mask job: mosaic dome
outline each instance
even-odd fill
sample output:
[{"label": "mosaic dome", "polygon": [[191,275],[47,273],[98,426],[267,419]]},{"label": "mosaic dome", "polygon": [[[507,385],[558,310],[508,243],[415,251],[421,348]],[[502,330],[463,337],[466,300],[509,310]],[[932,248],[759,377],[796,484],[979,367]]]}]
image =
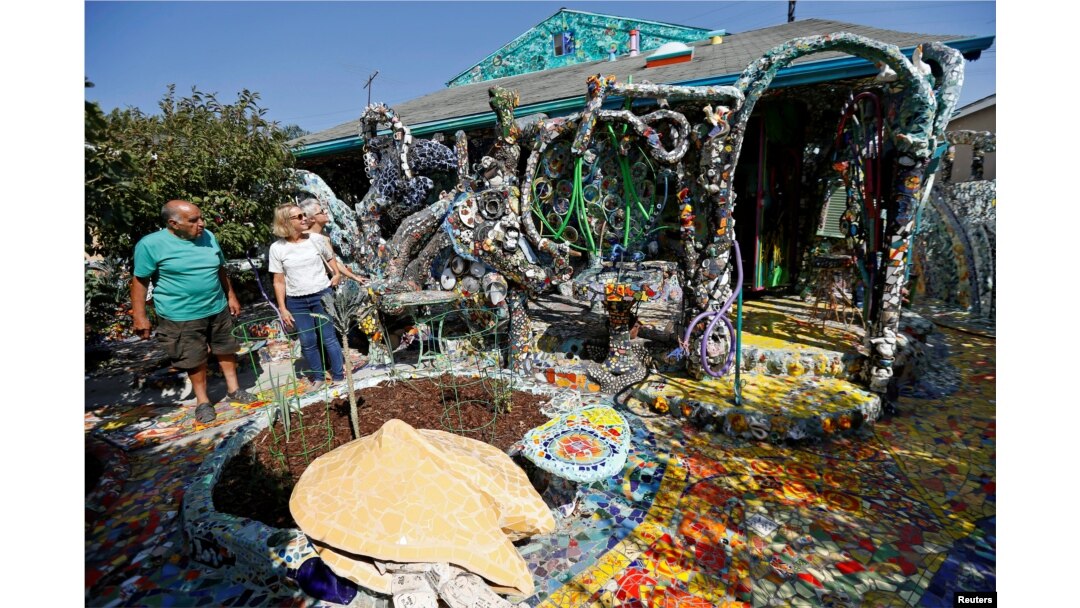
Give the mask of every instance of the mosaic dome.
[{"label": "mosaic dome", "polygon": [[400,562],[449,562],[488,579],[495,591],[531,595],[534,590],[532,575],[511,541],[524,537],[551,532],[555,526],[552,515],[523,472],[506,454],[485,443],[438,430],[418,430],[397,419],[388,421],[379,431],[348,443],[315,460],[299,478],[290,500],[290,509],[297,524],[311,540],[325,563],[336,573],[370,589],[389,594],[391,575],[380,573],[372,560]]}]

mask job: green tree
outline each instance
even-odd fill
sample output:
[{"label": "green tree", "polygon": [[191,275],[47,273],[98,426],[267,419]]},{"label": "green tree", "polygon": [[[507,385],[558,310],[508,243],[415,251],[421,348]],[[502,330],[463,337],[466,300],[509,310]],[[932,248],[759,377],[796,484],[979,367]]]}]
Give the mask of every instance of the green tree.
[{"label": "green tree", "polygon": [[116,110],[104,117],[96,104],[86,103],[86,252],[129,260],[138,239],[162,226],[160,207],[170,199],[186,199],[198,205],[227,257],[240,257],[253,245],[269,242],[272,208],[289,198],[293,188],[289,172],[294,160],[285,143],[287,136],[277,125],[264,119],[266,110],[258,106],[259,95],[243,89],[234,104],[223,104],[212,94],[192,89],[191,96],[177,99],[172,84],[159,104],[160,114],[149,115],[136,108]]},{"label": "green tree", "polygon": [[85,251],[91,254],[104,254],[110,257],[128,258],[134,245],[129,234],[137,217],[152,213],[153,203],[139,184],[140,169],[131,151],[123,146],[111,129],[110,122],[97,103],[85,102]]},{"label": "green tree", "polygon": [[311,134],[311,132],[295,124],[290,124],[282,128],[283,133],[284,133],[287,141]]}]

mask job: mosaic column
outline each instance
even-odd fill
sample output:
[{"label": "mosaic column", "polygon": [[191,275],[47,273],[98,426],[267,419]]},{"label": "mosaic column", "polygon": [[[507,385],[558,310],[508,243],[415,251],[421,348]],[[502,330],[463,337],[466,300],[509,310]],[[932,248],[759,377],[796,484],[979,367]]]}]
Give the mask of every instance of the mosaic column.
[{"label": "mosaic column", "polygon": [[[618,392],[627,385],[637,383],[648,374],[643,363],[632,350],[631,333],[633,319],[632,308],[636,302],[619,299],[603,301],[608,317],[609,350],[607,359],[603,363],[588,365],[587,375],[597,381],[603,390],[609,392]],[[615,292],[629,287],[622,285],[609,285]]]},{"label": "mosaic column", "polygon": [[900,158],[894,191],[895,211],[894,217],[890,217],[886,237],[888,244],[884,284],[879,314],[872,337],[868,336],[871,349],[870,389],[884,394],[893,375],[893,366],[896,350],[896,333],[899,327],[909,243],[914,221],[914,214],[921,190],[923,177],[929,164],[929,159],[919,160],[906,156]]},{"label": "mosaic column", "polygon": [[[936,88],[930,88],[935,79],[928,73],[914,73],[912,78],[904,77],[904,83],[911,87],[901,104],[899,118],[899,127],[895,143],[899,152],[894,191],[895,212],[886,229],[887,256],[885,262],[885,274],[879,315],[872,335],[867,336],[871,353],[869,373],[869,388],[875,392],[886,393],[894,373],[892,367],[895,360],[896,340],[899,325],[906,268],[914,219],[930,160],[930,152],[945,136],[944,129],[958,100],[963,80],[963,59],[959,52],[940,43],[934,42],[922,45],[917,50],[927,59],[937,62],[943,71]],[[921,111],[915,115],[910,114],[912,107],[909,102],[917,103]],[[905,60],[906,67],[912,66]]]},{"label": "mosaic column", "polygon": [[526,369],[528,357],[532,349],[532,333],[531,321],[528,315],[527,304],[527,290],[512,284],[507,294],[506,301],[509,310],[510,326],[509,353],[509,364],[512,370],[522,370]]}]

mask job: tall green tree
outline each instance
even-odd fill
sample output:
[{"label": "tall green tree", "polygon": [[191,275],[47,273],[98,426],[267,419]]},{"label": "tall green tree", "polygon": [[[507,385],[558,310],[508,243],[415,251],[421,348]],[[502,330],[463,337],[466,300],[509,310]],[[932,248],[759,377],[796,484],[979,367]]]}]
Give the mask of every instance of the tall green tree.
[{"label": "tall green tree", "polygon": [[265,119],[266,110],[258,106],[259,95],[243,89],[234,103],[221,103],[213,93],[204,93],[193,88],[190,97],[177,98],[172,84],[159,104],[160,114],[149,115],[134,107],[103,115],[96,104],[86,103],[86,252],[128,260],[139,238],[161,227],[160,207],[170,199],[186,199],[198,205],[227,257],[241,257],[251,246],[269,242],[272,209],[290,196],[293,188],[289,172],[294,160],[285,143],[287,136],[276,124]]},{"label": "tall green tree", "polygon": [[290,140],[311,134],[311,132],[295,124],[289,124],[282,128],[283,131],[287,140]]}]

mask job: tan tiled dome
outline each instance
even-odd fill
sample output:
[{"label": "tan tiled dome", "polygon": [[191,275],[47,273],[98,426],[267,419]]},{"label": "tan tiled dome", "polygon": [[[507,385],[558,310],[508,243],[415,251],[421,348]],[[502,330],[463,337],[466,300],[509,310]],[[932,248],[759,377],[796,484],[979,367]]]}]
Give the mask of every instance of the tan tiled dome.
[{"label": "tan tiled dome", "polygon": [[352,441],[315,460],[298,480],[290,500],[290,509],[296,522],[311,539],[325,563],[338,574],[377,592],[390,593],[390,575],[380,575],[370,558],[398,562],[450,562],[485,578],[499,591],[530,595],[533,591],[532,575],[511,540],[554,530],[554,518],[521,469],[502,452],[485,443],[437,430],[418,430],[397,419],[388,421],[377,433]]}]

